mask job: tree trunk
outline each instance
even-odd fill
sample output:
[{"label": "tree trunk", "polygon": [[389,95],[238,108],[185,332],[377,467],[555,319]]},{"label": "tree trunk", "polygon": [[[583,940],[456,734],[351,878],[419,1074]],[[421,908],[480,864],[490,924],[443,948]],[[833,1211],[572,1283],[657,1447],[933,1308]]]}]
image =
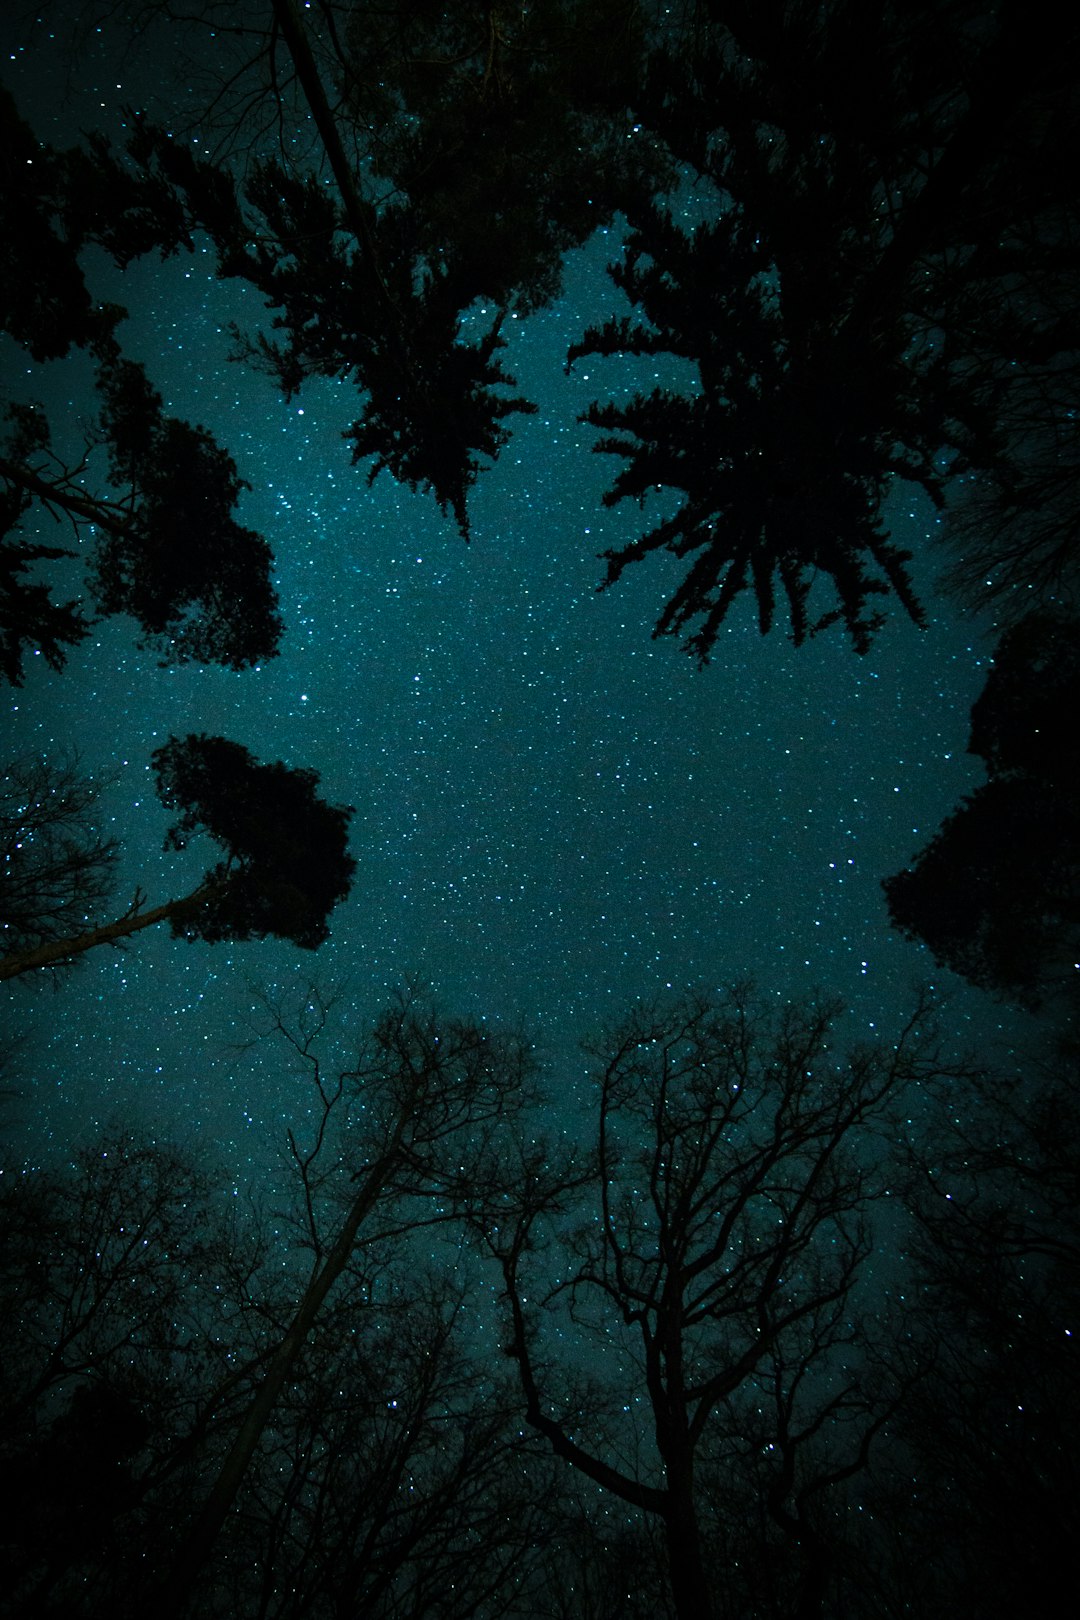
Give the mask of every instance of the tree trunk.
[{"label": "tree trunk", "polygon": [[111,923],[101,925],[82,934],[62,940],[51,941],[30,949],[11,952],[0,958],[0,980],[11,978],[38,968],[58,965],[97,946],[123,939],[140,930],[180,916],[211,894],[211,885],[205,885],[189,896],[162,904],[147,911],[140,910],[138,899],[128,913]]},{"label": "tree trunk", "polygon": [[337,185],[347,220],[363,251],[379,291],[388,305],[393,309],[393,301],[380,272],[375,244],[369,222],[370,208],[364,202],[357,187],[354,171],[345,153],[302,22],[295,0],[272,0],[275,18],[292,59],[294,67]]},{"label": "tree trunk", "polygon": [[182,1544],[168,1586],[157,1595],[153,1610],[164,1620],[176,1620],[184,1611],[196,1580],[207,1563],[283,1387],[302,1350],[320,1308],[350,1258],[360,1226],[374,1206],[394,1166],[408,1115],[404,1111],[391,1145],[369,1171],[324,1262],[314,1272],[293,1319],[272,1358],[194,1526]]},{"label": "tree trunk", "polygon": [[673,1479],[669,1470],[668,1483],[668,1503],[664,1515],[664,1527],[672,1594],[678,1620],[713,1620],[713,1609],[702,1555],[699,1529],[694,1505],[691,1479]]}]

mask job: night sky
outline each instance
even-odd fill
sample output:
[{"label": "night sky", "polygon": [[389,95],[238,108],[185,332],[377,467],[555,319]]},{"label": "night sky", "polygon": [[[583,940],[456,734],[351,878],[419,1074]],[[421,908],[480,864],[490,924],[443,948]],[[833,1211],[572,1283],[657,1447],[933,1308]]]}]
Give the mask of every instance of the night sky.
[{"label": "night sky", "polygon": [[[251,673],[157,668],[127,620],[103,621],[58,675],[40,664],[4,701],[8,752],[78,750],[87,770],[116,776],[104,795],[104,820],[124,849],[115,915],[139,884],[152,904],[191,890],[213,852],[161,853],[167,817],[154,794],[149,755],[170,735],[219,731],[264,758],[317,769],[326,798],[356,806],[350,843],[358,865],[351,898],[331,916],[332,941],[314,956],[276,942],[215,947],[172,940],[163,927],[137,936],[127,952],[92,951],[56,991],[19,981],[5,988],[7,1032],[25,1032],[12,1122],[17,1155],[62,1158],[114,1120],[202,1147],[240,1181],[257,1172],[302,1110],[294,1078],[270,1050],[237,1055],[255,985],[347,984],[348,1027],[355,1033],[409,975],[419,976],[451,1011],[524,1024],[549,1062],[553,1112],[580,1092],[587,1066],[576,1045],[638,997],[751,976],[765,993],[787,999],[820,986],[850,1004],[854,1030],[893,1028],[921,978],[946,990],[957,1043],[1015,1045],[1024,1027],[889,930],[880,880],[909,861],[981,772],[965,753],[970,705],[984,682],[993,626],[961,617],[935,595],[934,514],[901,487],[890,504],[894,536],[916,551],[915,580],[931,622],[920,632],[895,607],[867,657],[856,656],[840,627],[796,651],[779,628],[762,639],[749,598],[741,602],[707,670],[649,632],[681,569],[673,559],[647,561],[601,595],[598,553],[640,532],[637,510],[604,511],[599,500],[615,469],[575,419],[593,398],[619,397],[651,374],[638,362],[586,360],[564,376],[566,349],[618,299],[603,267],[619,250],[614,229],[569,258],[562,297],[542,314],[508,323],[505,364],[539,412],[514,419],[512,441],[472,494],[469,546],[431,500],[351,466],[343,434],[359,411],[353,385],[318,383],[286,406],[269,381],[227,362],[230,319],[251,330],[263,315],[258,294],[215,281],[208,251],[119,273],[101,264],[90,285],[131,312],[118,334],[128,356],[144,362],[170,413],[206,425],[232,454],[249,485],[238,520],[269,539],[287,632],[278,658]],[[65,145],[92,122],[117,132],[122,108],[165,69],[165,55],[115,64],[105,44],[80,56],[69,97],[62,93],[69,31],[42,24],[5,47],[6,79],[41,139]],[[58,440],[93,407],[82,360],[33,367],[10,344],[2,350],[5,395],[44,402]]]}]

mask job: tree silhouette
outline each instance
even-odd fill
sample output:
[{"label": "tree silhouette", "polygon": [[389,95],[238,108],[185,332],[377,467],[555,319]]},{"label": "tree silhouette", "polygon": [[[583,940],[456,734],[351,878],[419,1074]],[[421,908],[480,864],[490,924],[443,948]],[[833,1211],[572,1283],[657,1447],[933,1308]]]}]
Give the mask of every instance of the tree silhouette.
[{"label": "tree silhouette", "polygon": [[340,67],[347,118],[362,130],[378,132],[368,157],[374,172],[408,207],[418,251],[426,264],[443,263],[463,309],[476,297],[522,313],[541,307],[559,293],[565,251],[580,245],[646,184],[660,184],[671,177],[656,143],[633,122],[629,107],[644,69],[648,15],[629,0],[542,0],[519,11],[493,12],[467,5],[358,5],[351,10],[341,40]]},{"label": "tree silhouette", "polygon": [[0,87],[0,148],[4,183],[0,190],[4,245],[0,260],[0,325],[37,360],[64,358],[73,348],[86,349],[112,334],[125,310],[96,300],[86,282],[81,254],[87,246],[101,247],[122,270],[137,258],[156,252],[163,258],[191,245],[183,215],[172,197],[154,184],[152,178],[119,161],[105,136],[88,133],[83,146],[59,151],[36,138],[6,87]]},{"label": "tree silhouette", "polygon": [[[159,1557],[161,1536],[167,1546],[173,1495],[183,1492],[192,1439],[229,1416],[231,1388],[252,1353],[248,1300],[259,1268],[258,1243],[230,1215],[213,1176],[184,1152],[117,1132],[73,1153],[69,1164],[51,1171],[6,1165],[0,1202],[0,1452],[6,1472],[19,1481],[18,1500],[0,1528],[5,1604],[12,1615],[117,1613],[119,1596],[137,1590],[145,1561]],[[228,1300],[229,1342],[222,1341],[222,1306]]]},{"label": "tree silhouette", "polygon": [[1030,1062],[1019,1080],[982,1076],[976,1086],[952,1089],[948,1121],[935,1120],[914,1148],[906,1202],[917,1218],[909,1248],[915,1275],[908,1330],[926,1345],[928,1374],[917,1384],[896,1425],[902,1451],[894,1463],[907,1504],[901,1515],[909,1549],[918,1546],[924,1581],[920,1611],[946,1611],[971,1620],[1037,1612],[1068,1577],[1063,1561],[1078,1532],[1076,1450],[1080,1437],[1075,1320],[1080,1298],[1080,1126],[1075,1050],[1045,1063]]},{"label": "tree silhouette", "polygon": [[263,293],[285,342],[236,335],[236,353],[270,374],[289,398],[308,376],[351,377],[365,394],[364,412],[348,433],[356,461],[375,456],[370,478],[385,468],[411,488],[429,489],[467,537],[466,498],[485,456],[493,459],[507,439],[504,417],[536,407],[498,391],[514,382],[493,357],[503,345],[498,314],[476,343],[462,336],[462,303],[442,266],[422,267],[417,260],[408,213],[390,206],[379,215],[354,192],[343,203],[310,176],[296,177],[274,160],[261,165],[241,189],[224,171],[149,129],[137,147],[160,183],[186,199],[193,225],[206,230],[214,244],[222,274],[246,279]]},{"label": "tree silhouette", "polygon": [[991,610],[1000,625],[1028,615],[1034,605],[1080,612],[1080,544],[1076,515],[1080,497],[1080,453],[1072,411],[1077,389],[1076,369],[1054,356],[1050,362],[1026,367],[1027,376],[1011,380],[1002,414],[1010,434],[1008,461],[971,479],[958,491],[947,516],[944,542],[953,559],[942,575],[943,586],[966,606]]},{"label": "tree silhouette", "polygon": [[1014,773],[1036,777],[1066,791],[1072,783],[1073,720],[1080,695],[1080,643],[1077,620],[1066,614],[1048,610],[1027,615],[1000,637],[983,691],[972,707],[969,751],[983,760],[992,779]]},{"label": "tree silhouette", "polygon": [[[1017,176],[1009,159],[1011,130],[1024,123],[1026,160],[1051,167],[1061,101],[1073,95],[1067,74],[1048,66],[1021,9],[1010,5],[978,29],[963,5],[865,9],[841,0],[810,10],[774,1],[704,9],[657,44],[635,107],[680,163],[686,185],[665,208],[643,195],[627,209],[632,228],[613,278],[635,308],[590,330],[569,356],[630,354],[689,362],[696,375],[680,392],[672,384],[588,410],[584,419],[603,432],[595,448],[627,462],[605,498],[608,504],[668,491],[680,504],[637,539],[608,552],[607,585],[655,550],[694,560],[657,622],[655,634],[683,634],[692,656],[706,661],[735,599],[752,590],[762,631],[770,629],[782,598],[796,643],[839,619],[865,652],[891,594],[921,623],[903,552],[886,534],[882,503],[897,478],[916,484],[940,506],[948,478],[976,468],[1006,479],[1018,411],[1012,378],[1032,369],[995,320],[1003,300],[1016,309]],[[1061,186],[1025,235],[1026,264],[1070,298],[1074,332],[1076,278],[1059,261],[1073,251],[1060,221]],[[1068,317],[1046,343],[1067,347]],[[817,606],[825,582],[834,598]]]},{"label": "tree silhouette", "polygon": [[[721,1612],[738,1573],[718,1567],[706,1545],[707,1501],[698,1482],[715,1443],[728,1481],[721,1504],[758,1485],[790,1548],[798,1614],[824,1612],[830,1492],[865,1463],[871,1437],[884,1418],[860,1383],[866,1333],[853,1318],[850,1298],[870,1246],[869,1210],[881,1188],[865,1165],[868,1133],[886,1124],[890,1101],[902,1088],[936,1071],[922,1003],[894,1045],[833,1053],[834,1004],[791,1006],[773,1017],[737,988],[722,999],[693,998],[637,1012],[597,1048],[595,1158],[560,1178],[542,1164],[544,1149],[524,1154],[508,1176],[505,1203],[485,1236],[502,1269],[511,1330],[507,1352],[518,1364],[528,1421],[570,1466],[663,1526],[674,1610],[687,1620]],[[555,1404],[543,1320],[604,1372],[604,1382],[621,1392],[621,1420],[606,1424],[588,1397]],[[545,1289],[530,1262],[549,1223],[559,1249],[545,1260],[556,1286]],[[748,1431],[760,1440],[767,1465],[741,1454]]]},{"label": "tree silhouette", "polygon": [[224,738],[193,734],[182,740],[172,739],[152,756],[159,794],[167,809],[181,812],[166,840],[166,849],[183,850],[195,833],[206,832],[221,846],[226,857],[208,870],[195,892],[147,910],[140,890],[124,916],[72,937],[58,938],[0,956],[0,980],[66,962],[92,948],[125,939],[139,930],[168,920],[174,936],[215,942],[272,936],[315,950],[329,935],[328,914],[348,893],[356,864],[346,850],[351,808],[329,805],[315,794],[319,779],[314,771],[259,763],[245,748]]},{"label": "tree silhouette", "polygon": [[471,1341],[469,1315],[472,1287],[416,1261],[411,1265],[361,1248],[334,1291],[283,1389],[219,1546],[197,1592],[194,1613],[207,1592],[227,1593],[230,1613],[296,1619],[348,1612],[389,1620],[432,1613],[454,1620],[503,1615],[532,1620],[546,1612],[541,1566],[551,1531],[551,1463],[536,1455],[537,1441],[521,1429],[513,1384]]},{"label": "tree silhouette", "polygon": [[[627,462],[607,495],[609,505],[666,490],[679,507],[607,554],[607,583],[656,550],[693,560],[656,624],[705,661],[736,599],[752,591],[763,631],[775,624],[779,599],[797,642],[839,620],[865,651],[892,598],[922,623],[904,552],[885,529],[885,497],[900,478],[940,501],[970,472],[975,506],[958,524],[959,570],[970,580],[997,556],[1004,589],[1063,581],[1070,570],[1077,262],[1075,202],[1056,156],[1075,147],[1077,30],[1059,31],[1050,55],[1013,0],[974,22],[965,1],[874,9],[839,0],[812,11],[779,0],[705,8],[662,22],[627,0],[545,0],[518,13],[415,5],[299,8],[293,0],[269,0],[263,22],[246,18],[233,43],[240,58],[206,118],[227,123],[222,155],[207,158],[136,117],[124,159],[93,137],[79,153],[41,154],[39,189],[14,160],[6,303],[10,328],[43,357],[100,339],[117,313],[93,308],[77,249],[97,242],[119,262],[209,236],[221,276],[242,279],[263,293],[279,337],[237,335],[236,353],[269,371],[289,396],[311,375],[353,379],[363,400],[348,437],[356,460],[432,494],[467,536],[469,490],[507,442],[509,417],[532,409],[499,362],[507,313],[541,308],[558,291],[561,256],[622,210],[632,227],[616,280],[635,310],[593,328],[570,353],[674,358],[697,372],[685,394],[670,385],[588,410],[602,450]],[[99,577],[108,599],[134,597],[115,554]],[[57,658],[79,623],[45,617],[40,632]],[[179,20],[167,12],[170,32],[219,27],[217,10]],[[39,285],[27,282],[34,253],[46,267]],[[33,149],[16,119],[12,151]],[[264,156],[271,127],[280,155]]]},{"label": "tree silhouette", "polygon": [[6,770],[0,790],[0,861],[4,876],[0,892],[0,938],[3,954],[30,949],[65,936],[108,901],[113,889],[119,843],[100,834],[95,815],[100,788],[80,770],[77,759],[51,760],[33,754],[14,761]]},{"label": "tree silhouette", "polygon": [[146,123],[129,147],[136,171],[171,199],[162,216],[166,236],[177,213],[212,239],[221,275],[243,279],[263,293],[281,339],[237,335],[237,355],[268,371],[290,397],[308,376],[351,377],[362,394],[362,409],[347,435],[355,459],[433,495],[468,538],[467,497],[483,464],[496,458],[508,439],[507,417],[536,409],[519,395],[497,359],[506,313],[540,308],[559,290],[562,256],[612,218],[633,189],[666,181],[670,171],[654,141],[633,126],[626,101],[640,73],[646,32],[645,12],[627,0],[546,1],[517,13],[409,5],[354,8],[347,16],[274,0],[216,115],[235,120],[227,145],[282,119],[307,125],[299,164],[282,155],[231,164],[203,156]]},{"label": "tree silhouette", "polygon": [[[89,588],[99,613],[131,615],[164,664],[193,660],[241,669],[276,655],[282,628],[271,578],[271,553],[263,537],[236,524],[233,513],[244,485],[231,458],[203,428],[163,415],[161,396],[150,386],[143,367],[122,359],[116,344],[99,345],[98,391],[102,406],[96,430],[108,453],[108,482],[120,494],[112,499],[88,494],[80,482],[85,463],[67,467],[51,450],[49,425],[40,409],[13,407],[8,412],[10,430],[0,458],[5,501],[18,522],[34,500],[69,521],[77,537],[90,528],[97,535],[88,572]],[[25,604],[14,604],[22,641],[32,640],[33,620],[24,620]],[[38,548],[37,556],[73,555]],[[9,679],[20,674],[8,661]]]},{"label": "tree silhouette", "polygon": [[[86,635],[87,619],[76,603],[52,603],[47,584],[21,577],[31,565],[75,554],[17,534],[35,504],[69,524],[78,541],[91,529],[95,536],[87,580],[98,612],[130,614],[165,663],[194,659],[239,669],[275,655],[282,630],[266,540],[237,524],[233,515],[244,485],[231,458],[204,429],[167,416],[142,367],[123,358],[114,331],[126,311],[92,302],[79,254],[88,243],[100,246],[121,266],[156,249],[164,256],[190,242],[179,206],[149,177],[118,161],[103,140],[90,137],[86,148],[58,153],[36,141],[5,91],[0,97],[0,125],[13,182],[2,219],[7,245],[0,267],[0,316],[8,332],[38,360],[60,359],[81,348],[94,358],[99,409],[82,457],[69,464],[53,450],[49,423],[42,409],[20,401],[8,406],[0,458],[0,669],[12,684],[21,684],[23,648],[38,645],[54,669],[63,666],[65,650]],[[99,445],[106,449],[109,495],[87,490],[84,476]]]},{"label": "tree silhouette", "polygon": [[[520,1113],[530,1064],[520,1040],[499,1037],[474,1024],[442,1018],[407,992],[384,1012],[353,1067],[333,1080],[324,1072],[317,1048],[327,1009],[317,996],[291,1021],[272,1003],[270,1031],[285,1039],[315,1085],[319,1121],[310,1150],[303,1152],[290,1132],[290,1145],[303,1189],[302,1237],[314,1256],[308,1281],[254,1388],[244,1417],[188,1532],[159,1601],[163,1614],[180,1614],[213,1549],[278,1404],[333,1293],[352,1262],[358,1245],[461,1217],[468,1206],[483,1197],[482,1168],[485,1137]],[[361,1589],[369,1577],[360,1562],[344,1578]],[[326,1232],[328,1203],[334,1230]],[[340,1131],[335,1162],[335,1126]]]},{"label": "tree silhouette", "polygon": [[0,673],[13,687],[23,684],[23,660],[26,650],[42,654],[52,669],[62,669],[68,649],[79,644],[89,632],[90,624],[74,599],[63,604],[53,601],[49,584],[24,576],[35,573],[38,564],[52,562],[72,555],[67,548],[42,545],[19,536],[16,530],[31,503],[28,496],[9,487],[0,491]]},{"label": "tree silhouette", "polygon": [[[688,237],[668,214],[653,209],[628,239],[625,261],[611,272],[641,314],[640,325],[613,318],[570,349],[570,362],[585,354],[674,355],[696,364],[701,389],[688,398],[660,388],[621,404],[592,405],[584,419],[605,432],[593,448],[628,460],[603,500],[608,506],[662,489],[681,492],[680,508],[637,540],[608,553],[607,586],[617,581],[626,566],[661,548],[696,560],[656,623],[655,635],[676,634],[697,623],[685,646],[702,663],[708,659],[731,605],[744,589],[753,589],[762,634],[773,626],[778,588],[785,599],[795,643],[841,616],[858,650],[865,651],[882,618],[873,605],[892,590],[917,622],[923,621],[905,565],[910,555],[888,541],[880,507],[889,481],[899,471],[938,497],[941,483],[933,464],[940,426],[929,414],[920,421],[899,361],[904,335],[896,326],[870,343],[820,319],[838,303],[841,288],[831,287],[800,329],[777,288],[774,249],[748,208],[734,208]],[[808,598],[817,577],[831,577],[840,606],[814,621]]]},{"label": "tree silhouette", "polygon": [[905,934],[928,945],[937,960],[981,987],[1032,1006],[1075,978],[1075,946],[1080,919],[1078,826],[1080,813],[1072,761],[1074,720],[1080,697],[1080,673],[1075,620],[1045,613],[1028,616],[1002,636],[985,689],[973,708],[969,750],[985,760],[990,780],[962,802],[910,867],[884,881],[891,921]]},{"label": "tree silhouette", "polygon": [[[338,1089],[333,1122],[296,1153],[306,1172],[271,1222],[241,1200],[221,1197],[220,1173],[171,1148],[114,1135],[103,1139],[54,1172],[6,1170],[0,1185],[0,1458],[21,1489],[0,1530],[6,1613],[28,1617],[61,1612],[85,1620],[154,1610],[184,1536],[272,1367],[306,1270],[312,1230],[330,1246],[359,1149],[376,1146],[366,1104],[392,1125],[395,1107],[368,1071],[347,1111]],[[295,1353],[214,1555],[197,1581],[192,1609],[281,1619],[359,1611],[388,1620],[413,1614],[531,1616],[551,1504],[551,1469],[522,1431],[506,1369],[493,1368],[471,1333],[464,1276],[452,1281],[407,1235],[441,1219],[434,1180],[416,1203],[411,1171],[399,1186],[385,1183],[376,1209]],[[441,1134],[445,1170],[453,1174],[479,1092],[464,1075],[461,1027],[445,1019],[437,1030],[454,1049],[438,1081],[432,1071],[410,1141],[425,1156]],[[438,1108],[456,1090],[457,1142]],[[411,1084],[390,1059],[382,1079],[403,1093]],[[163,1609],[181,1600],[170,1586]]]}]

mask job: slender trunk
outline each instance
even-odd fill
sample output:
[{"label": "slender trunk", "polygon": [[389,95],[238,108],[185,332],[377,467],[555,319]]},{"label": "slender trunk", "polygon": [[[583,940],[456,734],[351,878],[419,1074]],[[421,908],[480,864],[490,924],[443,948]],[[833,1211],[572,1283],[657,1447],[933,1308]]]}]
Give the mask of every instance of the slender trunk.
[{"label": "slender trunk", "polygon": [[272,0],[274,15],[282,34],[337,185],[347,220],[363,250],[368,267],[373,272],[379,292],[392,308],[393,300],[379,270],[376,248],[370,224],[371,209],[362,199],[350,164],[341,141],[295,0]]},{"label": "slender trunk", "polygon": [[378,1199],[395,1164],[405,1121],[404,1114],[391,1146],[369,1171],[328,1254],[311,1278],[293,1320],[277,1348],[247,1410],[237,1434],[198,1517],[177,1556],[168,1587],[158,1594],[154,1607],[161,1620],[176,1620],[184,1611],[196,1580],[208,1561],[282,1389],[301,1352],[318,1313],[329,1292],[347,1265],[360,1227]]},{"label": "slender trunk", "polygon": [[0,980],[11,978],[36,969],[60,964],[97,946],[121,940],[140,930],[177,917],[195,906],[210,894],[210,885],[205,885],[189,896],[168,902],[145,911],[135,906],[121,918],[66,939],[52,941],[26,950],[10,952],[0,958]]}]

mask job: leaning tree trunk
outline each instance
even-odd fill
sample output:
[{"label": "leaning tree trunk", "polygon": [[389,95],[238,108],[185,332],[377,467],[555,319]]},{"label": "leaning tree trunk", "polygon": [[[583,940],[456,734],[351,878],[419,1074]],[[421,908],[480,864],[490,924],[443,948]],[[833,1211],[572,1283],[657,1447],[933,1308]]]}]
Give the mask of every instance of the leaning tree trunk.
[{"label": "leaning tree trunk", "polygon": [[368,1172],[324,1261],[316,1267],[292,1321],[274,1353],[194,1525],[181,1544],[167,1588],[158,1593],[153,1607],[160,1620],[176,1620],[184,1613],[196,1581],[209,1560],[282,1389],[301,1352],[322,1305],[350,1259],[360,1227],[376,1203],[398,1161],[400,1146],[412,1108],[404,1107],[390,1145]]},{"label": "leaning tree trunk", "polygon": [[40,968],[58,966],[95,947],[121,940],[138,931],[181,916],[199,905],[212,891],[213,886],[206,884],[189,896],[170,901],[146,911],[142,910],[139,895],[126,915],[113,922],[100,925],[82,934],[59,940],[50,941],[29,949],[10,952],[0,958],[0,981]]}]

